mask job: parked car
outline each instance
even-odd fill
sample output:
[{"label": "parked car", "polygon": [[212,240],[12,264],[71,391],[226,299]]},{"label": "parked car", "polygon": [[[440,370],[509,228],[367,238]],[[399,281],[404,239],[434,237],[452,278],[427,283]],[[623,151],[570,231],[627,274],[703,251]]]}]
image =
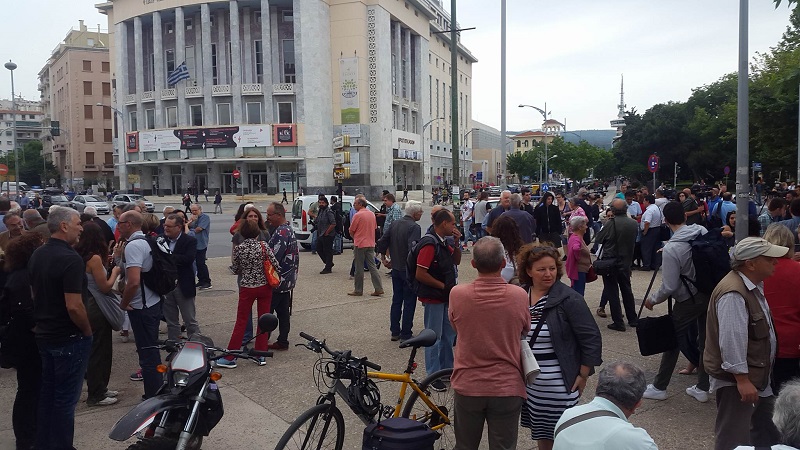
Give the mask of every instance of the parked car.
[{"label": "parked car", "polygon": [[102,197],[90,195],[76,195],[71,202],[71,206],[79,212],[83,212],[86,206],[90,206],[95,208],[98,214],[110,214],[110,209],[106,200]]},{"label": "parked car", "polygon": [[155,211],[154,204],[146,199],[144,196],[137,194],[118,194],[113,197],[112,203],[112,207],[119,205],[125,205],[129,203],[134,203],[138,201],[144,201],[146,208],[146,212],[152,213]]},{"label": "parked car", "polygon": [[[310,249],[312,240],[312,231],[313,226],[309,221],[308,211],[311,204],[318,201],[318,195],[298,196],[293,203],[291,224],[297,240],[303,248]],[[342,209],[345,215],[349,215],[349,212],[352,207],[355,196],[344,195],[341,200],[342,204]],[[375,206],[368,201],[367,208],[374,213],[380,211]],[[348,239],[344,237],[344,244],[352,244],[352,240]],[[331,194],[327,195],[330,200]]]},{"label": "parked car", "polygon": [[490,186],[488,191],[490,196],[500,196],[501,192],[501,188],[498,186]]},{"label": "parked car", "polygon": [[68,207],[72,207],[71,203],[68,199],[63,193],[53,194],[49,193],[45,193],[42,197],[42,207],[46,209],[54,205]]}]

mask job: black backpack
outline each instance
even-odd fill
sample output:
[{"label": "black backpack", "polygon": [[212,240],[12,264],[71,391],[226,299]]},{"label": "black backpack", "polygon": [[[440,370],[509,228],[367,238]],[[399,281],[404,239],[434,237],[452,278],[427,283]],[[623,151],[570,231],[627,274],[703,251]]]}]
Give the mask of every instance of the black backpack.
[{"label": "black backpack", "polygon": [[695,273],[696,280],[692,280],[687,277],[682,277],[689,281],[697,288],[699,292],[709,295],[712,293],[716,286],[730,271],[730,257],[728,252],[728,248],[723,238],[719,229],[712,229],[705,234],[699,236],[690,242],[692,261],[694,265],[696,274]]},{"label": "black backpack", "polygon": [[[178,270],[168,245],[162,238],[157,238],[152,236],[136,237],[136,239],[145,239],[150,247],[150,252],[153,262],[150,270],[141,274],[142,284],[159,295],[163,296],[174,290],[177,286]],[[143,304],[145,299],[143,295]]]},{"label": "black backpack", "polygon": [[422,247],[426,245],[434,245],[436,255],[435,253],[433,264],[437,264],[439,247],[437,244],[435,237],[429,234],[426,234],[421,237],[419,241],[414,242],[408,253],[406,263],[406,273],[407,279],[411,286],[414,293],[417,293],[419,287],[419,283],[416,279],[417,258]]},{"label": "black backpack", "polygon": [[709,228],[721,228],[724,224],[724,219],[722,216],[722,201],[715,204],[715,210],[709,213],[708,224]]}]

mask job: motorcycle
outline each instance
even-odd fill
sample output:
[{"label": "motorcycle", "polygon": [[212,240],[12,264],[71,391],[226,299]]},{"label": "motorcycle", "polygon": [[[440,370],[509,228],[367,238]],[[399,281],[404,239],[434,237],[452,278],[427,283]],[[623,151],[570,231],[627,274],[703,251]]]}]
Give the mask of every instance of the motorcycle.
[{"label": "motorcycle", "polygon": [[[128,447],[128,450],[199,450],[203,440],[220,421],[224,414],[221,395],[216,382],[221,378],[221,374],[214,370],[216,358],[227,356],[256,360],[265,357],[272,357],[272,352],[251,349],[239,350],[229,350],[216,347],[208,336],[196,335],[186,342],[167,341],[156,347],[170,352],[166,363],[158,366],[159,372],[165,374],[165,382],[155,396],[140,403],[117,421],[109,435],[111,439],[123,442],[136,435],[140,437],[139,441]],[[277,316],[265,313],[258,320],[259,335],[273,331],[278,325]],[[258,337],[254,336],[248,343]]]}]

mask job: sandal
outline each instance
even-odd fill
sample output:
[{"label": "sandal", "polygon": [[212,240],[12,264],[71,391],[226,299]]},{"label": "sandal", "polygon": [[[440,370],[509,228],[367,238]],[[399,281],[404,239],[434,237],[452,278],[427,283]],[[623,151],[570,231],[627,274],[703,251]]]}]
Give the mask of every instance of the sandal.
[{"label": "sandal", "polygon": [[598,316],[602,318],[606,318],[607,316],[606,312],[605,312],[604,308],[600,307],[596,310],[597,317]]},{"label": "sandal", "polygon": [[681,369],[678,373],[682,375],[691,375],[696,374],[697,371],[695,366],[691,364],[690,364],[685,368]]}]

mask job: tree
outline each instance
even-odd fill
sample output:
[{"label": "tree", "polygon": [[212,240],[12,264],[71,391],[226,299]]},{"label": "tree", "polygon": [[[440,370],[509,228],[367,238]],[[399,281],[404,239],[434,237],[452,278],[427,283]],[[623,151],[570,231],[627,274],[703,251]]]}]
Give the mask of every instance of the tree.
[{"label": "tree", "polygon": [[[22,150],[18,152],[20,181],[24,182],[32,186],[44,186],[49,178],[60,179],[58,171],[52,163],[44,161],[42,154],[42,142],[37,140],[25,143]],[[15,160],[12,152],[6,155],[7,164],[9,168],[9,175],[15,174]]]},{"label": "tree", "polygon": [[533,147],[535,148],[524,152],[514,152],[507,155],[507,171],[516,175],[519,182],[522,182],[522,177],[527,176],[533,178],[538,178],[539,160],[539,152],[537,147]]}]

